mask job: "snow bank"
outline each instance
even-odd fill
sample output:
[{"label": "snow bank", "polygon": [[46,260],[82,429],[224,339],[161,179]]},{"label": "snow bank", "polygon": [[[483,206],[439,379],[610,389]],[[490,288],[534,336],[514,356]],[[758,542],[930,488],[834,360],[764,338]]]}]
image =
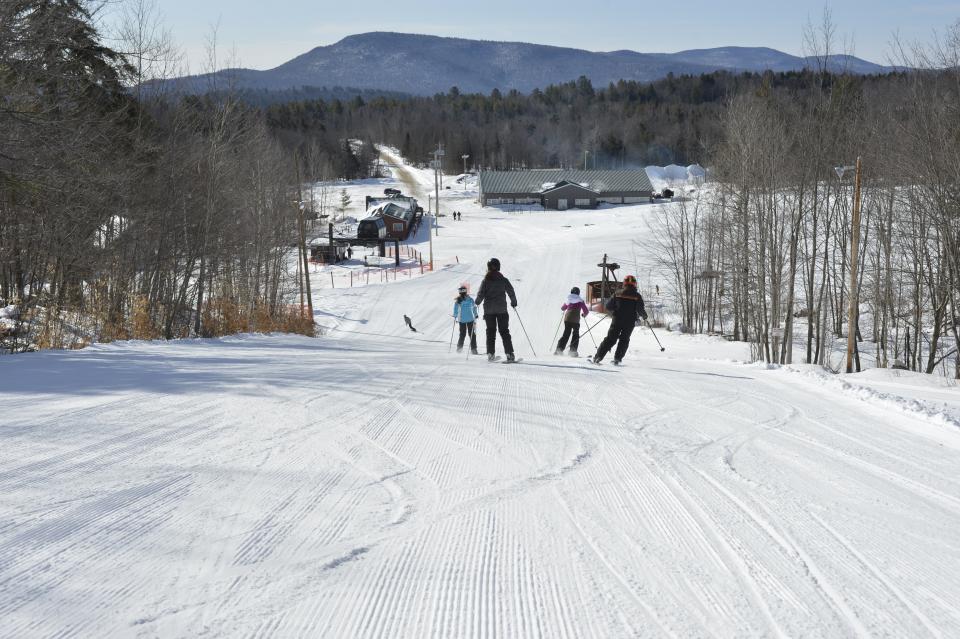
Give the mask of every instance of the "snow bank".
[{"label": "snow bank", "polygon": [[860,385],[857,381],[868,382],[870,375],[859,381],[856,376],[850,381],[843,377],[828,373],[819,367],[811,365],[789,365],[781,368],[786,372],[800,374],[805,378],[818,384],[832,389],[845,396],[906,415],[939,425],[960,429],[960,411],[943,402],[933,402],[903,395],[880,391],[865,385]]},{"label": "snow bank", "polygon": [[706,177],[706,170],[698,164],[692,164],[685,167],[672,164],[664,167],[650,165],[644,168],[655,191],[659,191],[664,188],[685,185],[701,184]]}]

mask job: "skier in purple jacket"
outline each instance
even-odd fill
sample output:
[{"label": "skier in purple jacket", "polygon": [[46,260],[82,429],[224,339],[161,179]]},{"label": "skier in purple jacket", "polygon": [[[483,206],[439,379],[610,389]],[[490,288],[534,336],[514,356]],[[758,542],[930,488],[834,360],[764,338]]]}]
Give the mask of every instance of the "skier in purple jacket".
[{"label": "skier in purple jacket", "polygon": [[586,317],[589,312],[587,305],[580,295],[579,287],[573,287],[561,309],[563,311],[564,331],[556,347],[555,355],[562,355],[569,338],[570,346],[569,356],[578,357],[580,317]]}]

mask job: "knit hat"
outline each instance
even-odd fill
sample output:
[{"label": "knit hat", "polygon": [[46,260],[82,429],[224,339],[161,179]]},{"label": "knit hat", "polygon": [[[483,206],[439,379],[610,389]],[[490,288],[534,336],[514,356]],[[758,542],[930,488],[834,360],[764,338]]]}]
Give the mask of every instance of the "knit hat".
[{"label": "knit hat", "polygon": [[580,290],[579,287],[574,286],[571,290],[570,293],[572,294],[579,295],[580,294]]},{"label": "knit hat", "polygon": [[500,267],[501,267],[499,259],[495,258],[491,258],[487,263],[487,267],[489,271],[500,271]]}]

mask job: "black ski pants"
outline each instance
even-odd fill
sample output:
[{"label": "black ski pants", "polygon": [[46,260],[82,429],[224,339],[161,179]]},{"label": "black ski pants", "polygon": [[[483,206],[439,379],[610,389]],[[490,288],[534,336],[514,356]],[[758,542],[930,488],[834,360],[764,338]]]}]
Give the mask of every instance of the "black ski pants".
[{"label": "black ski pants", "polygon": [[626,352],[630,342],[630,338],[635,326],[633,323],[613,323],[608,331],[607,335],[600,344],[594,358],[598,361],[602,359],[616,343],[617,346],[614,357],[617,360],[622,360]]},{"label": "black ski pants", "polygon": [[560,339],[557,345],[557,350],[562,351],[565,349],[568,340],[569,338],[571,350],[576,351],[578,350],[579,340],[579,322],[564,322],[564,330]]},{"label": "black ski pants", "polygon": [[470,346],[473,351],[477,350],[477,342],[475,328],[475,322],[459,322],[459,337],[457,347],[459,349],[463,347],[467,333],[469,333],[470,339]]},{"label": "black ski pants", "polygon": [[486,325],[486,336],[487,354],[495,353],[495,346],[496,336],[498,329],[503,343],[504,353],[509,354],[514,353],[512,339],[509,330],[509,317],[508,313],[496,313],[498,314],[485,315],[484,318]]}]

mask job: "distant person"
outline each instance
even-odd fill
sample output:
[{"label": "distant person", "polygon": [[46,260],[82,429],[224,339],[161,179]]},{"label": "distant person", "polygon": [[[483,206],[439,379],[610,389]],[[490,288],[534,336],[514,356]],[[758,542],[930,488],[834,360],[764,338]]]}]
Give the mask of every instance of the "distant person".
[{"label": "distant person", "polygon": [[479,315],[477,306],[473,299],[469,296],[466,286],[461,286],[458,290],[458,296],[456,297],[453,312],[453,316],[459,324],[459,337],[457,345],[457,353],[462,351],[467,333],[469,333],[471,354],[478,355],[478,350],[475,329],[475,322]]},{"label": "distant person", "polygon": [[417,332],[417,330],[413,327],[411,319],[406,315],[404,313],[404,320],[409,329],[413,332]]},{"label": "distant person", "polygon": [[353,255],[352,247],[350,247],[348,246],[346,251],[347,257],[348,259],[352,260],[352,253]]},{"label": "distant person", "polygon": [[591,361],[598,364],[615,344],[617,346],[614,357],[614,364],[619,366],[629,345],[631,335],[634,328],[641,318],[647,320],[643,299],[637,289],[637,281],[634,275],[627,275],[624,280],[624,286],[622,290],[607,301],[606,308],[614,317],[608,332]]},{"label": "distant person", "polygon": [[496,334],[499,331],[508,362],[515,361],[514,351],[509,329],[509,318],[506,297],[510,297],[511,307],[515,308],[517,304],[515,293],[511,283],[500,272],[501,264],[497,258],[491,258],[487,264],[488,270],[479,289],[475,302],[477,306],[483,304],[486,330],[487,357],[490,362],[496,360],[495,349]]},{"label": "distant person", "polygon": [[586,317],[589,312],[586,303],[580,295],[579,287],[573,287],[561,309],[563,313],[564,330],[555,350],[555,355],[562,355],[569,338],[570,348],[569,356],[578,357],[579,333],[581,316]]}]

